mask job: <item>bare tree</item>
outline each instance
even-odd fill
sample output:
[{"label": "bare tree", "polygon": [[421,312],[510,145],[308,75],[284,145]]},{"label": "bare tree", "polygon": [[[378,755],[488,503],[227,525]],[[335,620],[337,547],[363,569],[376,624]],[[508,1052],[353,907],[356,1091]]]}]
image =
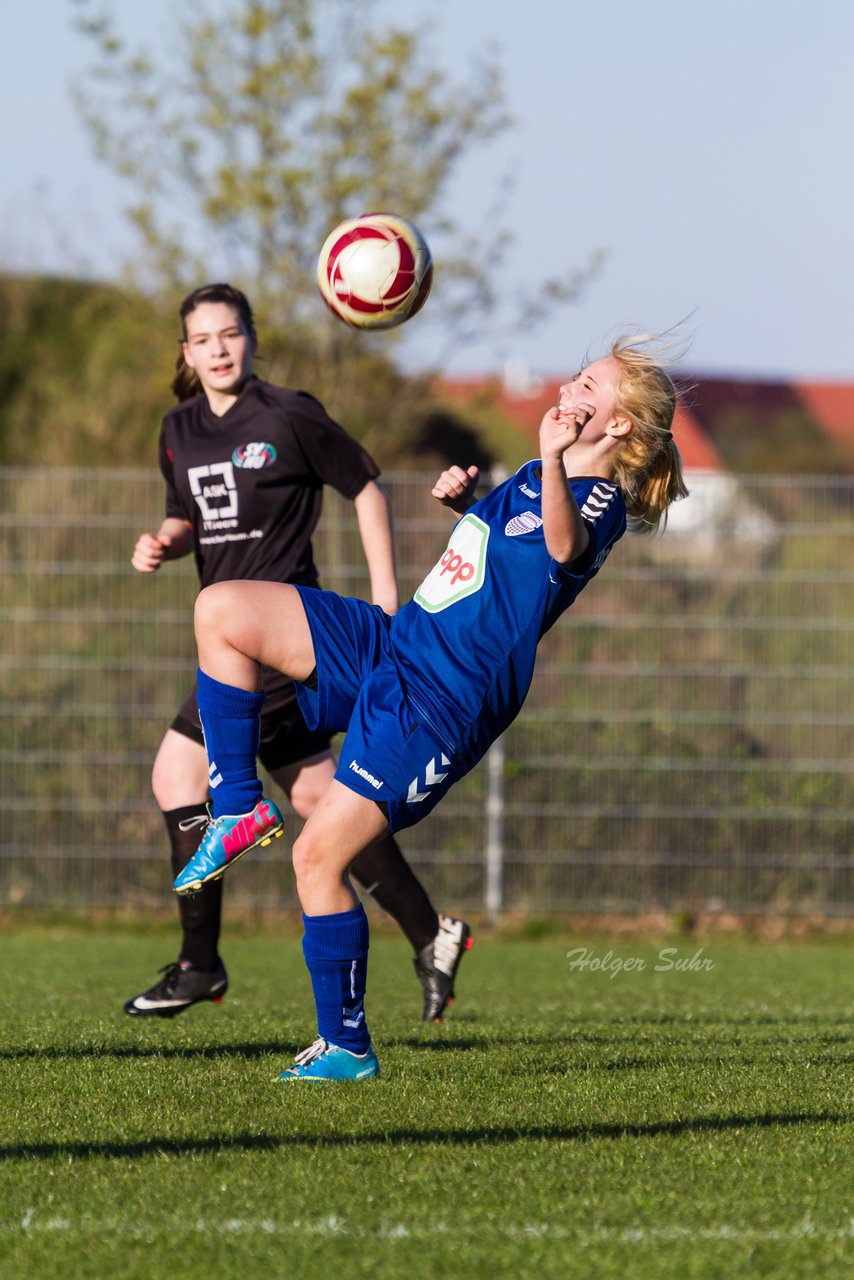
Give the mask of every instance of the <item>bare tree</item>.
[{"label": "bare tree", "polygon": [[[129,214],[141,234],[146,279],[172,290],[208,277],[213,261],[248,285],[263,320],[295,330],[307,323],[316,342],[321,315],[313,283],[316,253],[331,228],[341,219],[371,209],[391,209],[423,224],[434,247],[442,245],[443,323],[455,342],[479,330],[496,305],[496,284],[512,235],[491,210],[481,227],[462,227],[442,209],[449,182],[467,156],[474,154],[510,126],[496,51],[476,60],[462,83],[454,83],[431,62],[428,29],[377,25],[373,0],[237,0],[177,17],[174,41],[156,55],[125,47],[108,0],[76,0],[78,28],[96,49],[96,63],[76,91],[77,104],[94,140],[97,154],[129,183]],[[555,304],[574,297],[595,265],[557,280],[537,282],[529,297],[517,299],[516,318],[529,327]],[[342,339],[341,326],[326,325],[327,343]],[[496,179],[495,204],[505,203],[507,192]]]}]

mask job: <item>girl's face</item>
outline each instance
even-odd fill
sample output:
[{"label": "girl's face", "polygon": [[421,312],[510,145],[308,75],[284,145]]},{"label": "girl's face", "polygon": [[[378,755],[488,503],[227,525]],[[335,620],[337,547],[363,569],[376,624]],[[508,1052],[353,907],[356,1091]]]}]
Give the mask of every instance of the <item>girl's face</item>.
[{"label": "girl's face", "polygon": [[251,372],[253,356],[256,348],[255,338],[247,331],[236,309],[228,303],[207,301],[199,304],[185,319],[187,338],[182,345],[185,363],[196,372],[204,392],[215,395],[235,395]]},{"label": "girl's face", "polygon": [[591,443],[610,433],[609,429],[621,421],[616,414],[616,400],[622,378],[622,368],[618,360],[611,356],[592,362],[560,387],[559,407],[563,413],[582,405],[593,411],[580,436]]}]

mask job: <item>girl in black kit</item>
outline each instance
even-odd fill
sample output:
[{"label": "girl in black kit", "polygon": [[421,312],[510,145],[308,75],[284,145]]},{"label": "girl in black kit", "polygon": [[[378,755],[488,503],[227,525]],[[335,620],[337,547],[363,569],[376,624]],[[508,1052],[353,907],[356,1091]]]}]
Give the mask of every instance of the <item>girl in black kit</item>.
[{"label": "girl in black kit", "polygon": [[[368,567],[373,602],[394,615],[398,605],[390,513],[374,461],[307,393],[280,388],[258,379],[251,370],[257,341],[250,304],[244,294],[229,284],[209,284],[191,292],[180,305],[183,338],[173,390],[179,402],[164,418],[160,440],[160,467],[166,483],[166,515],[157,532],[140,534],[131,561],[139,573],[154,573],[164,562],[194,553],[201,585],[240,579],[319,585],[310,542],[320,514],[323,486],[328,483],[353,502]],[[437,913],[390,835],[362,854],[351,869],[356,879],[399,924],[415,949],[415,967],[424,992],[423,1019],[438,1020],[452,995],[456,971],[471,936],[466,923]],[[219,780],[210,776],[193,688],[164,736],[153,765],[152,786],[169,834],[173,878],[195,853],[208,818],[209,788]],[[275,671],[265,670],[259,758],[300,816],[307,819],[335,773],[329,733],[308,730],[300,713],[292,683]],[[153,987],[125,1002],[130,1016],[172,1016],[203,1000],[221,1000],[229,982],[219,953],[222,883],[216,879],[197,894],[178,899],[183,935],[179,958]]]}]

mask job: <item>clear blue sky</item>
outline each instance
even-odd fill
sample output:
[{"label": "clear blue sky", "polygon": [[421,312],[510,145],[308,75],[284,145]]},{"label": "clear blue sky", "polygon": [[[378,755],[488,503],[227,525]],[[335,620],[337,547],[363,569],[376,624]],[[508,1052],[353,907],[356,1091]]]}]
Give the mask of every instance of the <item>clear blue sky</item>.
[{"label": "clear blue sky", "polygon": [[[433,14],[435,59],[454,78],[464,75],[472,54],[494,43],[505,71],[507,98],[517,126],[498,145],[466,165],[450,196],[459,222],[488,208],[497,174],[512,168],[518,180],[505,212],[517,240],[507,271],[508,285],[579,267],[599,247],[608,253],[604,267],[583,298],[536,333],[492,338],[454,357],[448,372],[498,371],[511,359],[538,373],[563,374],[616,324],[636,322],[660,330],[692,313],[690,367],[699,372],[854,380],[854,3],[844,0],[614,0],[608,5],[570,0],[379,0],[378,8],[405,24]],[[132,240],[120,213],[126,192],[97,162],[70,103],[69,82],[90,60],[90,51],[72,29],[73,0],[38,0],[16,7],[5,28],[0,100],[4,123],[0,148],[0,263],[4,267],[113,273]],[[154,48],[173,31],[174,0],[117,1],[124,31]],[[441,323],[439,290],[406,334],[406,363],[431,358],[432,328]],[[224,11],[228,0],[207,0],[207,10]]]}]

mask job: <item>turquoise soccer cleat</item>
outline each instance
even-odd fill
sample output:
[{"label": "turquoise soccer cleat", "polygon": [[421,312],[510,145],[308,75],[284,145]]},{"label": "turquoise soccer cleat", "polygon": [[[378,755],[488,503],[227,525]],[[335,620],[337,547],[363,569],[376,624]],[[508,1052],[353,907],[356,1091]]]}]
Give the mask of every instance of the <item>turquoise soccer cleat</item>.
[{"label": "turquoise soccer cleat", "polygon": [[273,838],[283,835],[283,816],[273,802],[262,798],[249,814],[221,816],[209,822],[199,848],[175,880],[173,887],[175,894],[188,894],[198,891],[205,884],[221,877],[226,869],[242,856],[256,847],[269,845]]},{"label": "turquoise soccer cleat", "polygon": [[360,1055],[328,1043],[325,1039],[319,1038],[312,1045],[297,1056],[293,1065],[276,1078],[281,1081],[304,1081],[315,1082],[338,1081],[359,1081],[377,1077],[380,1073],[379,1063],[373,1048],[369,1047],[365,1053]]}]

